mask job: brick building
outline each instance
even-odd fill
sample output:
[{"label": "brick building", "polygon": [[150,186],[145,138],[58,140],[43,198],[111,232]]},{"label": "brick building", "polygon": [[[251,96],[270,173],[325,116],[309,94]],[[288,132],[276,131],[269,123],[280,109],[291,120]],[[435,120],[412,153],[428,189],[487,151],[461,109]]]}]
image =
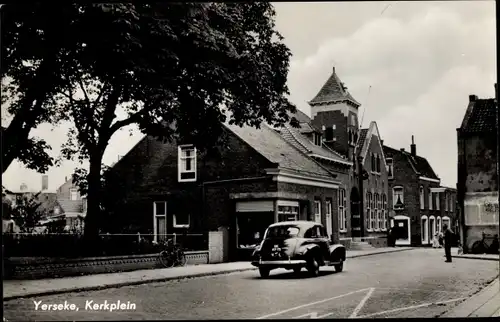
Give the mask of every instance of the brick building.
[{"label": "brick building", "polygon": [[279,221],[300,219],[321,221],[334,240],[338,240],[338,211],[345,212],[345,206],[338,206],[339,189],[343,197],[351,164],[338,154],[328,149],[319,141],[314,141],[315,131],[307,121],[307,117],[299,112],[296,117],[302,120],[300,129],[286,126],[277,130],[263,124],[260,129],[224,124],[225,145],[204,152],[191,145],[160,142],[149,136],[145,137],[113,166],[108,178],[108,184],[113,187],[113,192],[106,196],[108,209],[115,219],[112,225],[115,231],[138,232],[152,235],[155,240],[159,240],[170,234],[196,233],[221,229],[228,229],[229,259],[239,259],[249,255],[269,224]]},{"label": "brick building", "polygon": [[384,147],[388,171],[390,219],[390,224],[397,236],[396,245],[402,245],[423,246],[431,244],[434,235],[442,231],[442,227],[445,223],[452,229],[456,229],[458,224],[455,205],[456,189],[440,186],[440,180],[427,160],[417,154],[416,146],[413,135],[409,153],[403,149],[397,150],[387,146]]},{"label": "brick building", "polygon": [[458,152],[458,181],[457,185],[461,224],[461,239],[465,253],[472,253],[476,251],[485,233],[486,242],[490,244],[492,239],[498,234],[499,225],[498,188],[498,116],[497,86],[495,83],[495,99],[480,99],[474,95],[469,95],[469,102],[461,126],[457,130]]},{"label": "brick building", "polygon": [[360,129],[358,115],[360,104],[352,96],[333,68],[331,75],[317,94],[309,103],[311,107],[311,123],[314,128],[321,130],[320,136],[326,146],[342,155],[347,160],[353,164],[349,177],[349,182],[345,187],[347,192],[346,199],[347,218],[346,223],[341,232],[341,238],[355,239],[386,236],[385,232],[387,227],[387,196],[387,174],[384,155],[382,148],[380,135],[376,123],[372,121],[368,129]]}]

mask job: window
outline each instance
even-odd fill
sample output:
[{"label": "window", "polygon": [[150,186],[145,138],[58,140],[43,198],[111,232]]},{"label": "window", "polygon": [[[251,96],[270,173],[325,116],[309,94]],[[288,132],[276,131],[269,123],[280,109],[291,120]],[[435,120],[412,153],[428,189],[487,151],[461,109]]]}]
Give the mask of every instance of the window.
[{"label": "window", "polygon": [[448,203],[449,205],[448,198],[448,194],[446,191],[444,194],[444,211],[448,211]]},{"label": "window", "polygon": [[381,172],[380,165],[380,157],[377,153],[376,158],[376,172],[379,173]]},{"label": "window", "polygon": [[442,224],[443,228],[445,224],[446,225],[448,226],[446,227],[451,229],[451,225],[450,218],[447,216],[446,216],[442,218]]},{"label": "window", "polygon": [[378,195],[376,192],[375,197],[375,221],[376,223],[375,228],[377,229],[381,229],[382,223],[381,216],[380,218],[381,213],[381,209],[379,193]]},{"label": "window", "polygon": [[291,226],[277,226],[269,228],[266,233],[266,238],[290,238],[297,237],[299,234],[300,230],[298,227],[289,225]]},{"label": "window", "polygon": [[371,228],[373,229],[377,229],[377,224],[376,220],[377,214],[377,204],[376,199],[378,199],[378,194],[375,194],[373,199],[372,197],[371,214]]},{"label": "window", "polygon": [[298,219],[299,207],[297,206],[291,206],[279,205],[278,208],[278,220],[281,221],[294,221]]},{"label": "window", "polygon": [[322,141],[321,134],[314,132],[313,135],[313,143],[318,146],[321,146],[322,145]]},{"label": "window", "polygon": [[326,219],[326,224],[327,234],[329,237],[332,233],[332,204],[331,200],[327,200],[326,203],[325,215]]},{"label": "window", "polygon": [[452,195],[450,195],[450,206],[449,208],[450,212],[454,212],[454,196]]},{"label": "window", "polygon": [[327,127],[325,131],[325,140],[328,141],[332,141],[333,139],[333,132],[334,128],[332,127]]},{"label": "window", "polygon": [[263,237],[266,230],[275,220],[273,214],[266,216],[256,215],[261,213],[243,212],[239,212],[236,214],[237,232],[236,244],[238,248],[243,249],[252,249],[260,243]]},{"label": "window", "polygon": [[429,209],[429,210],[433,210],[433,194],[430,188],[428,192]]},{"label": "window", "polygon": [[167,203],[163,201],[157,201],[153,203],[154,221],[154,242],[162,242],[166,240],[167,236],[166,237],[167,232],[166,217],[167,209],[166,205]]},{"label": "window", "polygon": [[419,192],[420,194],[420,208],[421,210],[425,209],[424,194],[424,190],[423,186],[420,186]]},{"label": "window", "polygon": [[436,205],[436,210],[440,210],[440,205],[439,192],[437,193],[435,193]]},{"label": "window", "polygon": [[354,132],[354,143],[357,143],[358,139],[358,133],[356,132]]},{"label": "window", "polygon": [[173,216],[173,224],[174,228],[188,228],[190,225],[190,215],[188,214],[183,215],[175,214]]},{"label": "window", "polygon": [[436,230],[437,232],[441,232],[442,230],[442,226],[441,217],[438,216],[437,218],[436,225]]},{"label": "window", "polygon": [[321,223],[321,202],[319,200],[315,200],[314,203],[314,211],[315,219],[314,217],[315,222]]},{"label": "window", "polygon": [[375,170],[375,156],[372,152],[371,157],[371,171],[374,172]]},{"label": "window", "polygon": [[366,201],[367,209],[366,214],[367,226],[367,230],[372,230],[371,226],[371,222],[370,218],[371,214],[371,193],[368,192],[366,195]]},{"label": "window", "polygon": [[384,193],[383,195],[383,230],[386,230],[387,228],[387,197]]},{"label": "window", "polygon": [[346,193],[345,189],[339,189],[338,196],[338,218],[339,230],[343,232],[345,232],[347,229],[346,207]]},{"label": "window", "polygon": [[351,130],[348,130],[348,143],[351,144],[352,144],[353,139],[352,132]]},{"label": "window", "polygon": [[178,182],[191,182],[196,181],[196,153],[197,151],[195,147],[191,145],[178,146]]},{"label": "window", "polygon": [[404,202],[403,187],[399,186],[400,187],[394,187],[393,190],[393,208],[396,209],[400,209],[404,206]]},{"label": "window", "polygon": [[421,219],[421,237],[423,245],[428,243],[428,220],[427,216],[422,216]]},{"label": "window", "polygon": [[77,188],[71,188],[70,191],[70,200],[77,200],[78,198],[78,192]]},{"label": "window", "polygon": [[355,115],[351,115],[351,125],[355,126],[356,124],[356,116]]},{"label": "window", "polygon": [[387,169],[388,175],[388,179],[393,179],[394,177],[393,161],[392,158],[388,158],[387,160],[386,158]]}]

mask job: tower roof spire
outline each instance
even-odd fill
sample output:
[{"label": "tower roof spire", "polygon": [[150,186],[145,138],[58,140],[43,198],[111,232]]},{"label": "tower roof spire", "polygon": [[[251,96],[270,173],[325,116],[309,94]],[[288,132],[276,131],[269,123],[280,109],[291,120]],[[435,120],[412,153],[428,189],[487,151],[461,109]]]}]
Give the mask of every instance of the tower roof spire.
[{"label": "tower roof spire", "polygon": [[320,103],[329,103],[345,101],[349,101],[359,107],[361,104],[355,100],[347,90],[347,88],[343,82],[340,79],[336,73],[335,65],[332,68],[332,73],[328,79],[317,94],[309,103],[312,107],[313,106]]}]

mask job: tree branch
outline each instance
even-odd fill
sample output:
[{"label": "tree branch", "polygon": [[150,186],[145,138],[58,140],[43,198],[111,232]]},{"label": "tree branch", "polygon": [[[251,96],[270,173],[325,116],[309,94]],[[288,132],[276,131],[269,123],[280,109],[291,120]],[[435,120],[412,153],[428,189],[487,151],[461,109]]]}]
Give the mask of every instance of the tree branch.
[{"label": "tree branch", "polygon": [[110,127],[115,115],[116,108],[118,104],[121,93],[121,87],[114,85],[112,91],[107,100],[101,123],[99,129],[99,149],[104,149],[108,142],[114,132],[110,132]]},{"label": "tree branch", "polygon": [[91,105],[90,100],[89,98],[86,90],[82,80],[81,74],[79,74],[77,78],[77,81],[84,94],[85,100],[89,106],[90,107]]}]

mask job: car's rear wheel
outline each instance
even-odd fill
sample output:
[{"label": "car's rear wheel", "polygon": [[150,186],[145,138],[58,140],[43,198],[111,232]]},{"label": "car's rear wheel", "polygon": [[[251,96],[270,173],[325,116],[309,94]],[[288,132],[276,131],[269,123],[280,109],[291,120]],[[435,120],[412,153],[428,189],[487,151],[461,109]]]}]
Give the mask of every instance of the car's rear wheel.
[{"label": "car's rear wheel", "polygon": [[334,267],[336,272],[342,272],[343,270],[343,262],[338,263],[340,264],[335,264]]},{"label": "car's rear wheel", "polygon": [[300,274],[301,270],[301,267],[297,267],[293,269],[294,274]]},{"label": "car's rear wheel", "polygon": [[261,277],[264,278],[265,278],[269,277],[270,271],[270,269],[261,267],[260,269],[259,267],[259,272]]},{"label": "car's rear wheel", "polygon": [[314,277],[320,276],[319,275],[319,269],[320,267],[318,259],[316,257],[312,257],[309,261],[307,269],[310,274]]}]

